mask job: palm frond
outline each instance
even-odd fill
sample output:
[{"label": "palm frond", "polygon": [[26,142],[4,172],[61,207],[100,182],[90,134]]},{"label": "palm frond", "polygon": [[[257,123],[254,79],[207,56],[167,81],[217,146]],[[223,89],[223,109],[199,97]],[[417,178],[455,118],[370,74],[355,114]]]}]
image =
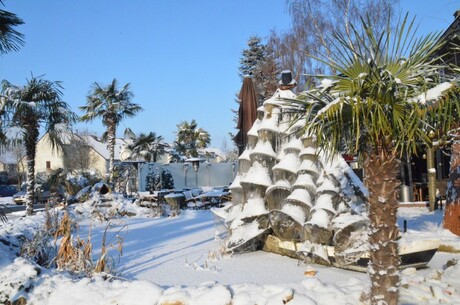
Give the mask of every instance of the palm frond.
[{"label": "palm frond", "polygon": [[[316,137],[319,144],[326,149],[335,152],[346,149],[349,153],[360,153],[366,147],[377,147],[402,152],[414,152],[419,142],[430,143],[427,134],[435,128],[445,131],[452,125],[452,114],[457,113],[460,106],[458,100],[446,107],[441,107],[447,96],[454,91],[456,80],[448,85],[437,85],[438,71],[442,66],[436,52],[440,49],[439,34],[430,34],[420,38],[415,35],[415,19],[410,20],[407,14],[400,22],[394,33],[388,28],[380,33],[375,33],[363,17],[359,28],[350,24],[350,30],[356,42],[355,46],[350,46],[348,37],[338,33],[334,33],[332,45],[335,51],[330,53],[332,58],[321,57],[316,58],[339,74],[328,76],[332,84],[325,90],[321,88],[311,90],[299,96],[299,101],[293,104],[305,106],[300,110],[308,117],[306,132]],[[429,114],[434,118],[442,121],[426,123]]]},{"label": "palm frond", "polygon": [[24,44],[24,35],[15,29],[18,26],[24,24],[23,20],[18,17],[14,14],[4,10],[0,10],[0,53],[3,54],[7,53],[11,51],[18,51]]}]

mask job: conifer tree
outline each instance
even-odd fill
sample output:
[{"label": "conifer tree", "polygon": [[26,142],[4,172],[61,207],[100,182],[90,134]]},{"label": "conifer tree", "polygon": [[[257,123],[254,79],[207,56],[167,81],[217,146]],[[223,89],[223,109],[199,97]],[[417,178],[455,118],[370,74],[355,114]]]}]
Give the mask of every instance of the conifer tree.
[{"label": "conifer tree", "polygon": [[174,181],[173,177],[171,173],[167,168],[163,168],[161,174],[161,188],[164,189],[174,189]]},{"label": "conifer tree", "polygon": [[257,36],[251,36],[248,41],[248,48],[242,51],[242,56],[240,60],[239,75],[242,80],[246,77],[251,77],[253,81],[257,95],[258,103],[259,106],[275,92],[276,88],[277,77],[279,73],[279,69],[273,56],[273,52],[269,52],[267,45],[263,44],[261,38]]},{"label": "conifer tree", "polygon": [[152,193],[152,192],[160,190],[161,184],[161,180],[160,175],[158,169],[150,169],[149,172],[146,177],[146,190],[147,190]]},{"label": "conifer tree", "polygon": [[256,70],[258,66],[265,58],[267,52],[266,47],[262,42],[261,38],[257,36],[251,36],[247,42],[248,48],[242,51],[242,57],[240,60],[239,74],[242,79],[247,76],[253,77]]}]

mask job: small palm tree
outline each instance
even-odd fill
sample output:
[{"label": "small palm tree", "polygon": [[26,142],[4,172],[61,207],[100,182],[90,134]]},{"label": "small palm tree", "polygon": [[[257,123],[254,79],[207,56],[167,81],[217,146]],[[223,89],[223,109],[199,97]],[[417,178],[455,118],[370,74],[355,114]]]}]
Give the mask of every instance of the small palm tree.
[{"label": "small palm tree", "polygon": [[[24,43],[23,39],[24,35],[16,30],[15,27],[24,24],[23,20],[18,17],[14,14],[4,10],[0,10],[0,53],[3,54],[7,53],[11,51],[17,51]],[[3,3],[0,1],[1,5]]]},{"label": "small palm tree", "polygon": [[130,152],[130,159],[135,158],[143,158],[147,162],[157,162],[160,156],[164,154],[168,145],[162,141],[164,140],[162,136],[157,136],[155,132],[151,132],[147,134],[141,133],[138,137],[134,137],[132,144],[127,145],[127,148]]},{"label": "small palm tree", "polygon": [[76,120],[76,115],[70,110],[70,106],[61,99],[62,95],[62,87],[60,82],[54,82],[38,78],[32,77],[24,87],[11,85],[8,81],[2,81],[2,92],[5,97],[0,105],[0,109],[4,110],[6,120],[1,122],[10,130],[16,130],[25,147],[27,164],[27,183],[26,214],[29,215],[33,214],[33,208],[35,181],[35,167],[36,145],[38,141],[39,134],[41,130],[48,134],[50,142],[53,146],[58,148],[62,145],[61,140],[61,134],[68,131],[68,125],[72,123]]},{"label": "small palm tree", "polygon": [[[439,47],[436,34],[415,40],[412,28],[413,22],[407,22],[407,15],[393,33],[389,27],[379,35],[362,20],[362,29],[351,28],[358,44],[352,46],[346,37],[336,34],[333,43],[337,48],[331,53],[332,58],[317,58],[330,66],[332,71],[337,71],[337,75],[328,76],[328,80],[323,80],[321,87],[304,94],[303,99],[308,105],[310,119],[305,129],[308,134],[316,137],[318,145],[326,151],[361,154],[364,160],[365,184],[370,194],[368,199],[370,224],[369,236],[370,252],[369,274],[371,279],[371,304],[398,304],[399,269],[399,261],[397,240],[399,232],[396,221],[398,202],[397,193],[400,183],[397,178],[399,171],[399,157],[406,153],[416,153],[417,145],[422,142],[430,146],[431,138],[426,135],[448,129],[453,120],[451,114],[458,105],[454,99],[452,103],[445,103],[448,94],[453,88],[451,83],[437,84],[439,66],[435,64],[437,59],[433,54]],[[427,116],[432,113],[438,113],[436,125],[427,125]]]},{"label": "small palm tree", "polygon": [[113,182],[114,158],[115,144],[117,127],[122,120],[127,117],[133,117],[139,112],[143,110],[141,106],[132,102],[133,94],[130,88],[130,84],[125,84],[120,90],[118,87],[118,81],[114,78],[111,83],[104,87],[95,81],[93,84],[91,90],[87,98],[87,104],[78,108],[85,112],[80,118],[81,121],[88,122],[98,118],[102,118],[102,122],[106,127],[108,146],[110,156],[109,159],[109,173],[108,178],[109,182]]},{"label": "small palm tree", "polygon": [[194,119],[190,123],[185,121],[177,125],[178,129],[175,144],[175,148],[177,152],[182,154],[188,157],[198,157],[198,149],[202,149],[208,147],[211,141],[210,136],[208,132],[201,128],[197,128],[197,123]]}]

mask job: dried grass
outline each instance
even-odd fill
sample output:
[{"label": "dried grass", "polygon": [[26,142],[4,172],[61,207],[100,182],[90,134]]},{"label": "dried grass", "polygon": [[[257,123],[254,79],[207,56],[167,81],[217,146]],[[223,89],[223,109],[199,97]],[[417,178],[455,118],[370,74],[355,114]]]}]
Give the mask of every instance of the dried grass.
[{"label": "dried grass", "polygon": [[441,244],[438,249],[438,251],[452,253],[460,253],[460,249],[456,248],[452,246],[446,245]]},{"label": "dried grass", "polygon": [[122,226],[112,238],[107,241],[108,231],[113,228],[112,224],[108,223],[104,231],[102,242],[101,254],[95,262],[93,259],[93,244],[91,240],[91,232],[86,239],[77,238],[73,238],[71,234],[72,228],[72,221],[67,212],[62,219],[59,227],[55,234],[55,241],[62,236],[58,252],[56,258],[56,263],[59,269],[63,269],[86,275],[91,276],[95,273],[115,274],[115,260],[109,254],[109,250],[113,248],[117,250],[120,256],[122,255],[124,239],[119,234],[127,225]]},{"label": "dried grass", "polygon": [[20,249],[20,255],[24,257],[34,261],[41,266],[51,266],[55,252],[50,242],[50,235],[48,231],[44,230],[39,230],[33,237],[32,239],[23,239]]}]

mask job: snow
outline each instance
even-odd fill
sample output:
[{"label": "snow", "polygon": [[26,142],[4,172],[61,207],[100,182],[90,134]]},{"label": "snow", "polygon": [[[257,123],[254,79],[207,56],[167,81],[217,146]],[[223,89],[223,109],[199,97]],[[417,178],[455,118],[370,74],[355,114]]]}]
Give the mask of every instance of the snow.
[{"label": "snow", "polygon": [[330,79],[324,78],[326,79],[322,79],[320,84],[320,88],[325,89],[329,88],[330,87],[335,83]]},{"label": "snow", "polygon": [[313,180],[312,176],[309,174],[299,174],[293,186],[299,188],[305,188],[311,191],[312,194],[316,193],[317,188],[316,185]]},{"label": "snow", "polygon": [[319,209],[321,209],[334,213],[336,212],[333,206],[333,202],[332,199],[333,195],[329,194],[322,194],[316,199],[316,203],[314,207],[313,208],[315,211]]},{"label": "snow", "polygon": [[250,184],[260,185],[268,187],[273,184],[270,176],[269,173],[269,169],[258,162],[254,161],[251,167],[246,174],[241,180],[241,183],[252,183]]},{"label": "snow", "polygon": [[267,113],[262,121],[259,126],[258,131],[262,130],[266,130],[271,131],[275,133],[279,132],[278,124],[279,110],[280,109],[276,108],[272,110],[272,113],[267,112]]},{"label": "snow", "polygon": [[444,82],[430,89],[416,97],[409,100],[409,102],[413,102],[423,104],[434,102],[435,102],[444,95],[444,93],[452,87],[452,84],[448,82]]},{"label": "snow", "polygon": [[328,228],[330,223],[330,217],[328,213],[325,210],[321,209],[315,209],[313,213],[312,214],[311,219],[306,223],[308,224],[315,225],[322,228]]},{"label": "snow", "polygon": [[302,224],[305,222],[306,216],[304,211],[300,206],[287,203],[283,205],[282,210],[284,213],[290,216],[300,224]]},{"label": "snow", "polygon": [[283,148],[283,150],[291,150],[299,152],[302,150],[303,146],[301,140],[298,138],[293,137]]},{"label": "snow", "polygon": [[241,213],[239,216],[242,219],[260,215],[267,214],[268,210],[266,209],[265,204],[262,198],[250,198],[252,199],[248,199],[246,204],[245,204]]},{"label": "snow", "polygon": [[287,198],[287,200],[293,200],[301,202],[310,207],[312,206],[312,201],[310,193],[305,189],[301,188],[295,188]]},{"label": "snow", "polygon": [[306,155],[317,156],[318,152],[317,152],[316,148],[309,146],[307,147],[302,149],[299,154],[299,157],[302,157]]},{"label": "snow", "polygon": [[8,140],[16,140],[21,139],[23,138],[25,133],[26,133],[26,129],[21,127],[15,126],[10,126],[12,127],[8,127],[5,132],[5,135]]},{"label": "snow", "polygon": [[276,158],[276,154],[270,142],[268,141],[258,141],[251,153],[251,156],[256,155],[261,155],[268,156],[274,159]]},{"label": "snow", "polygon": [[244,160],[249,161],[251,160],[250,157],[251,152],[252,154],[252,149],[250,148],[246,148],[243,152],[239,157],[238,160]]},{"label": "snow", "polygon": [[[110,153],[108,147],[108,143],[101,142],[98,140],[93,136],[87,135],[89,136],[82,136],[87,144],[90,146],[105,159],[108,160],[110,156]],[[121,152],[126,145],[126,141],[124,139],[116,138],[115,141],[115,149],[114,153],[115,159],[119,159],[120,157]]]},{"label": "snow", "polygon": [[271,169],[276,170],[284,170],[295,174],[298,171],[300,163],[300,159],[295,154],[291,153],[289,153],[284,156],[279,163],[278,163]]},{"label": "snow", "polygon": [[258,131],[259,127],[262,122],[260,119],[256,119],[253,124],[252,126],[247,133],[248,136],[258,137]]},{"label": "snow", "polygon": [[[309,265],[290,258],[261,251],[235,255],[222,254],[222,239],[215,236],[216,228],[211,211],[182,211],[178,217],[144,218],[140,208],[132,206],[138,216],[111,220],[127,227],[123,252],[118,267],[119,275],[108,280],[99,274],[91,278],[73,276],[69,273],[40,267],[23,258],[14,258],[9,247],[0,242],[0,304],[5,293],[17,299],[21,296],[27,299],[27,304],[116,304],[120,305],[169,304],[230,304],[238,305],[261,304],[360,304],[361,293],[369,289],[370,283],[366,274],[317,265]],[[447,264],[448,260],[459,259],[459,254],[438,252],[426,269],[416,270],[412,268],[402,271],[402,282],[400,290],[400,304],[460,304],[460,264]],[[408,232],[401,235],[406,239],[439,237],[443,245],[447,243],[460,250],[460,237],[452,235],[441,227],[443,211],[428,212],[426,208],[400,208],[398,221],[401,227],[404,219],[408,221]],[[30,237],[46,220],[42,211],[31,217],[20,217],[19,213],[11,215],[9,222],[0,226],[0,238],[6,238],[11,241],[23,234]],[[88,212],[81,215],[76,235],[85,236],[91,231],[95,252],[100,251],[100,242],[107,223],[91,218]],[[318,247],[315,253],[319,256],[324,249]],[[314,271],[315,275],[306,275],[307,270]],[[304,245],[309,250],[318,245]]]},{"label": "snow", "polygon": [[318,174],[319,170],[318,165],[317,163],[310,160],[308,159],[306,159],[302,161],[298,170],[299,170],[299,172],[303,171],[307,171],[312,173],[314,174]]},{"label": "snow", "polygon": [[[15,153],[13,149],[3,149],[3,147],[0,153],[0,163],[7,164],[16,164],[17,160],[18,157]],[[22,157],[23,156],[18,156],[20,157]]]},{"label": "snow", "polygon": [[321,185],[317,188],[317,192],[322,192],[331,191],[337,193],[339,193],[340,189],[338,186],[334,185],[333,181],[330,181],[332,180],[326,178]]}]

